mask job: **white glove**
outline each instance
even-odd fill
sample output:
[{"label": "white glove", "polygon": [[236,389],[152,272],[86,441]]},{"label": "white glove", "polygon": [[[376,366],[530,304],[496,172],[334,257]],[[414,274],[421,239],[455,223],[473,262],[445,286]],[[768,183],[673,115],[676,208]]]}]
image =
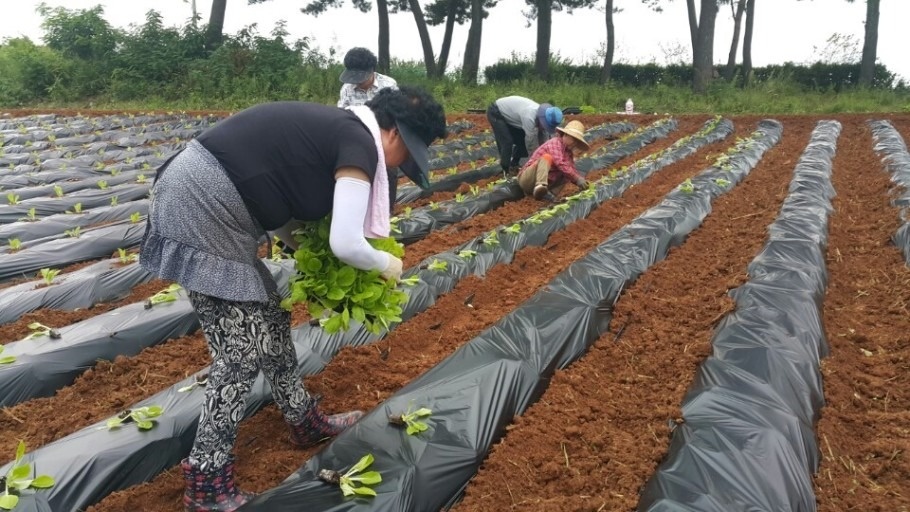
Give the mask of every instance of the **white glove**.
[{"label": "white glove", "polygon": [[387,280],[392,279],[396,281],[400,280],[403,269],[403,261],[391,254],[387,254],[389,261],[388,266],[380,273],[381,277]]}]

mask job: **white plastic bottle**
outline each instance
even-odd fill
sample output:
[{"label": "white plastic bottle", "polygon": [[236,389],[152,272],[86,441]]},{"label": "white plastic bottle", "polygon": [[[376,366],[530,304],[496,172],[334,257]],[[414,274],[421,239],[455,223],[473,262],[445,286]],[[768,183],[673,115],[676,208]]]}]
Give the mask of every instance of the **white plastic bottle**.
[{"label": "white plastic bottle", "polygon": [[628,98],[625,104],[625,114],[630,115],[634,113],[634,104],[631,98]]}]

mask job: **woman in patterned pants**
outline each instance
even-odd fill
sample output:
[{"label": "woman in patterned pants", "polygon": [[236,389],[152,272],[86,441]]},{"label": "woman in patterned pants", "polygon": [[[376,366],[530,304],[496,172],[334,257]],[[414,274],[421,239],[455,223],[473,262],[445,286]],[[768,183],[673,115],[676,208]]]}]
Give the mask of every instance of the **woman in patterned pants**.
[{"label": "woman in patterned pants", "polygon": [[315,221],[331,214],[330,243],[333,253],[342,261],[363,270],[378,270],[385,279],[399,279],[403,262],[393,255],[372,248],[365,236],[388,236],[390,203],[396,178],[388,173],[397,166],[420,186],[427,186],[428,144],[445,134],[444,109],[424,90],[404,87],[383,90],[367,105],[346,110],[303,102],[266,103],[244,110],[206,130],[159,170],[153,190],[148,226],[140,251],[141,266],[163,278],[180,283],[187,291],[209,345],[212,360],[195,441],[190,454],[181,464],[186,482],[184,505],[188,512],[231,512],[253,497],[237,489],[234,480],[232,450],[253,381],[261,370],[290,429],[290,442],[307,447],[338,434],[362,417],[361,411],[325,415],[304,388],[297,370],[297,358],[290,331],[290,314],[279,306],[280,295],[274,280],[256,253],[269,232],[283,233],[283,227],[299,221]]}]

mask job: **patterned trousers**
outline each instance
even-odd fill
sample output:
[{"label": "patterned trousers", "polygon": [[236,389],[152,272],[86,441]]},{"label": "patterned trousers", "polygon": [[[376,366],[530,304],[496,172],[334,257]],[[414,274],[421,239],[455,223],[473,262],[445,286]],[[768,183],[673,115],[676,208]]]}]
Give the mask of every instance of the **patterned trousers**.
[{"label": "patterned trousers", "polygon": [[290,313],[282,309],[278,295],[272,292],[267,303],[230,301],[190,291],[188,295],[207,339],[213,362],[210,368],[205,393],[205,399],[194,444],[189,459],[190,464],[204,471],[222,467],[231,460],[231,451],[236,440],[238,425],[244,414],[248,395],[255,378],[261,369],[271,386],[273,396],[288,423],[297,424],[302,422],[306,411],[313,403],[297,373],[296,351],[291,340],[290,325]]}]

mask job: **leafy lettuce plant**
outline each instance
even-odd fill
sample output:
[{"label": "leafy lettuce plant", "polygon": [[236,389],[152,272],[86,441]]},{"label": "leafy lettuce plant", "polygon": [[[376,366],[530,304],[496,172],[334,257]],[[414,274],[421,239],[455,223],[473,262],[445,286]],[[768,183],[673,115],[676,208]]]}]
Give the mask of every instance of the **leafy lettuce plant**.
[{"label": "leafy lettuce plant", "polygon": [[134,409],[128,409],[107,420],[104,428],[109,429],[115,429],[120,427],[127,423],[134,422],[139,430],[148,430],[154,427],[155,422],[154,418],[159,417],[163,412],[162,406],[153,405]]},{"label": "leafy lettuce plant", "polygon": [[350,496],[356,494],[366,496],[376,496],[376,492],[370,487],[380,483],[382,479],[380,473],[376,471],[363,471],[374,462],[373,454],[368,454],[363,457],[352,467],[347,471],[343,473],[329,469],[323,469],[318,472],[318,478],[328,483],[339,486],[344,496]]},{"label": "leafy lettuce plant", "polygon": [[31,464],[22,462],[26,449],[25,443],[20,440],[18,444],[14,461],[6,475],[0,479],[0,509],[11,510],[18,504],[20,492],[29,489],[44,489],[52,487],[55,483],[54,479],[47,475],[40,475],[32,477],[32,471]]},{"label": "leafy lettuce plant", "polygon": [[429,417],[432,413],[431,409],[424,407],[413,410],[413,404],[409,404],[407,411],[401,414],[393,415],[389,416],[389,423],[396,425],[402,425],[406,426],[406,433],[409,435],[415,435],[428,430],[429,426],[426,422],[420,419]]},{"label": "leafy lettuce plant", "polygon": [[[388,329],[392,323],[401,321],[402,306],[407,302],[407,294],[397,288],[395,280],[384,280],[376,270],[368,271],[357,269],[340,261],[332,252],[329,243],[330,217],[306,224],[294,234],[299,245],[294,254],[297,273],[291,280],[289,297],[282,302],[283,307],[290,310],[294,304],[306,302],[309,312],[329,334],[347,330],[352,319],[362,323],[369,332],[377,334],[383,329]],[[382,239],[368,239],[372,246],[400,258],[404,254],[403,245],[391,237]]]}]

